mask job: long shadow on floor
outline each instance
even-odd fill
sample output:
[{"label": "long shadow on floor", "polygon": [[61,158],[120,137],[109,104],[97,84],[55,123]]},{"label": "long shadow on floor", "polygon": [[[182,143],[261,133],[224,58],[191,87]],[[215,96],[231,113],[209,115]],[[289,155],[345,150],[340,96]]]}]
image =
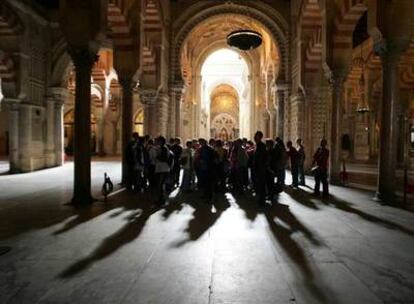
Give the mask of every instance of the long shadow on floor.
[{"label": "long shadow on floor", "polygon": [[321,199],[324,204],[333,206],[340,210],[357,215],[363,219],[373,223],[378,224],[386,228],[400,231],[414,237],[414,230],[409,229],[401,225],[385,219],[375,216],[353,207],[353,204],[330,194],[329,198]]},{"label": "long shadow on floor", "polygon": [[193,217],[188,223],[187,227],[184,231],[187,235],[187,237],[181,240],[177,241],[173,243],[173,247],[180,247],[184,245],[189,242],[196,241],[214,225],[226,209],[230,208],[230,204],[227,197],[223,194],[214,194],[213,204],[208,204],[204,202],[197,197],[197,193],[191,195],[192,199],[187,197],[188,204],[194,208]]},{"label": "long shadow on floor", "polygon": [[284,191],[293,199],[298,203],[304,206],[315,210],[319,210],[319,208],[315,203],[314,201],[315,199],[311,197],[309,193],[306,191],[302,189],[294,189],[287,187],[286,187]]},{"label": "long shadow on floor", "polygon": [[[154,214],[161,209],[153,206],[149,201],[145,203],[135,204],[135,211],[127,217],[127,223],[119,230],[110,236],[104,239],[98,247],[88,256],[75,263],[63,271],[58,277],[64,278],[71,277],[83,271],[92,265],[92,264],[109,256],[123,246],[135,240],[141,233],[146,223],[153,213]],[[127,203],[127,208],[132,210],[130,203]]]},{"label": "long shadow on floor", "polygon": [[[318,301],[318,303],[333,303],[331,298],[328,302],[327,295],[315,284],[315,280],[317,280],[317,274],[314,273],[304,251],[298,243],[294,239],[292,236],[294,232],[301,231],[315,246],[320,246],[320,242],[316,238],[290,211],[287,205],[276,204],[276,205],[267,207],[264,213],[271,232],[278,243],[288,255],[291,260],[298,266],[303,276],[303,282],[306,287]],[[289,225],[290,229],[279,224],[275,221],[276,218]]]}]

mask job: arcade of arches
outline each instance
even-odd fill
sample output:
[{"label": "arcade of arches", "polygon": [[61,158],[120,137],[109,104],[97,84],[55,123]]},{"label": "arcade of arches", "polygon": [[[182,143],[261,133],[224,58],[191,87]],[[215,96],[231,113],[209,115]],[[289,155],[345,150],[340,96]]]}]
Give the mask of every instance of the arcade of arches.
[{"label": "arcade of arches", "polygon": [[[374,168],[378,198],[389,201],[403,186],[399,182],[400,170],[414,162],[414,6],[411,1],[343,0],[204,1],[126,0],[56,1],[56,5],[48,5],[43,1],[5,0],[0,2],[0,79],[1,83],[0,154],[8,159],[11,173],[32,171],[62,165],[65,153],[74,157],[75,169],[74,201],[90,201],[90,155],[121,155],[134,130],[144,134],[183,138],[212,137],[230,140],[240,137],[251,138],[256,130],[262,130],[268,138],[282,137],[285,141],[303,138],[307,155],[311,155],[323,137],[328,139],[331,152],[330,174],[332,183],[339,183],[342,163],[365,164]],[[231,31],[250,28],[263,35],[263,44],[250,52],[231,49],[226,45],[226,37]],[[414,172],[411,164],[409,176]]]}]

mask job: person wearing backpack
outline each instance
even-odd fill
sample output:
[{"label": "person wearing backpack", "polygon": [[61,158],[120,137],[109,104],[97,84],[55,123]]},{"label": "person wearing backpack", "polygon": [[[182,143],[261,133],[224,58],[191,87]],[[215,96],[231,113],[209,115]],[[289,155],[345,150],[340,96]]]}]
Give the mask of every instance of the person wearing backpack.
[{"label": "person wearing backpack", "polygon": [[135,170],[134,179],[135,183],[134,188],[135,191],[140,192],[140,191],[145,189],[146,187],[144,179],[144,164],[145,166],[144,151],[145,147],[144,146],[144,139],[143,137],[139,137],[135,146],[135,159],[134,172]]},{"label": "person wearing backpack", "polygon": [[156,204],[160,205],[164,204],[166,199],[165,196],[165,184],[170,172],[173,161],[173,156],[171,152],[166,145],[166,139],[161,136],[156,139],[157,148],[157,152],[155,162],[155,174],[157,182],[157,188],[156,188],[158,196],[156,200]]},{"label": "person wearing backpack", "polygon": [[132,187],[136,185],[135,173],[136,157],[136,150],[137,142],[139,137],[138,133],[134,132],[132,135],[131,141],[128,144],[126,148],[126,156],[127,172],[125,180],[125,185],[127,189],[128,190],[132,190]]}]

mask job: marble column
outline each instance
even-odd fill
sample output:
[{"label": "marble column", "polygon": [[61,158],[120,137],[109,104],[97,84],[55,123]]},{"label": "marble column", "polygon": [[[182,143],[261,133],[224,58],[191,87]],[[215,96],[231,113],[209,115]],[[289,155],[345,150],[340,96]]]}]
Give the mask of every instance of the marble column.
[{"label": "marble column", "polygon": [[50,149],[54,155],[53,159],[54,159],[52,166],[59,166],[63,165],[64,157],[64,148],[63,150],[64,143],[63,132],[64,128],[63,113],[63,106],[68,94],[67,88],[56,87],[48,89],[48,101],[54,106],[48,109],[48,142],[50,137],[52,137],[53,141],[48,149]]},{"label": "marble column", "polygon": [[171,88],[171,102],[170,100],[173,110],[171,114],[170,112],[170,116],[175,113],[174,121],[175,123],[171,125],[171,128],[174,128],[174,132],[176,137],[181,137],[182,135],[182,106],[181,108],[182,101],[183,89],[184,89],[183,85],[176,85]]},{"label": "marble column", "polygon": [[383,70],[383,85],[380,138],[379,169],[378,181],[376,199],[385,203],[390,203],[394,200],[396,187],[396,171],[397,149],[399,102],[399,64],[401,56],[407,44],[391,41],[387,41],[387,50],[381,54],[381,58]]},{"label": "marble column", "polygon": [[162,135],[163,136],[167,136],[168,121],[169,99],[170,101],[168,94],[160,92],[158,96],[156,103],[156,113],[157,121],[153,121],[156,136]]},{"label": "marble column", "polygon": [[8,110],[9,135],[9,153],[10,173],[16,173],[20,172],[19,151],[19,112],[20,100],[18,99],[4,98],[3,101],[6,106]]},{"label": "marble column", "polygon": [[45,149],[46,165],[47,167],[51,167],[55,165],[55,152],[54,154],[55,146],[54,147],[55,140],[55,135],[54,131],[55,125],[54,121],[55,117],[54,115],[55,101],[53,98],[49,97],[47,98],[46,113],[46,121],[47,125],[46,132],[46,140]]},{"label": "marble column", "polygon": [[54,143],[55,149],[55,166],[59,166],[63,165],[64,161],[64,122],[63,111],[64,99],[58,99],[60,100],[55,100],[54,107],[54,125],[55,123],[54,132],[55,136],[54,134],[55,139]]},{"label": "marble column", "polygon": [[341,168],[341,140],[342,132],[341,128],[342,120],[342,101],[344,86],[344,82],[346,78],[346,73],[342,72],[334,72],[333,76],[331,80],[331,84],[333,93],[332,98],[331,138],[330,148],[330,182],[333,184],[340,184],[341,182],[340,176]]},{"label": "marble column", "polygon": [[91,204],[93,200],[91,193],[91,95],[91,72],[94,64],[98,58],[97,54],[86,47],[69,47],[69,53],[75,66],[76,76],[75,107],[74,128],[74,191],[72,203],[78,205],[84,205]]},{"label": "marble column", "polygon": [[122,137],[121,135],[122,143],[122,183],[126,182],[128,171],[127,155],[127,151],[126,151],[128,143],[131,141],[133,129],[133,109],[132,76],[128,75],[120,75],[119,82],[122,88],[122,111],[121,115],[122,119]]},{"label": "marble column", "polygon": [[154,89],[146,89],[140,88],[139,91],[140,100],[144,107],[144,132],[146,135],[150,135],[152,137],[156,137],[154,127],[155,123],[157,123],[157,122],[153,120],[157,119],[155,113],[155,105],[157,97],[157,91]]},{"label": "marble column", "polygon": [[[25,103],[21,103],[19,113],[19,122],[18,120],[19,130],[18,137],[19,143],[18,147],[19,163],[20,171],[25,172],[29,172],[33,170],[32,163],[32,150],[31,152],[33,130],[38,131],[40,129],[34,129],[32,123],[34,118],[33,113],[34,106]],[[37,111],[41,109],[36,108]]]}]

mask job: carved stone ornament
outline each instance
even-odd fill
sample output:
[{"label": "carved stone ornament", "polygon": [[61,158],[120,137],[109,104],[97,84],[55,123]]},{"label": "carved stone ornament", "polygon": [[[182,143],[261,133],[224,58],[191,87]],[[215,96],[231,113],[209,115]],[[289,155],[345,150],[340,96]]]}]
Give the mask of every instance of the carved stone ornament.
[{"label": "carved stone ornament", "polygon": [[138,91],[140,98],[141,103],[145,105],[151,105],[155,104],[158,97],[158,93],[157,90],[151,89],[139,89]]}]

